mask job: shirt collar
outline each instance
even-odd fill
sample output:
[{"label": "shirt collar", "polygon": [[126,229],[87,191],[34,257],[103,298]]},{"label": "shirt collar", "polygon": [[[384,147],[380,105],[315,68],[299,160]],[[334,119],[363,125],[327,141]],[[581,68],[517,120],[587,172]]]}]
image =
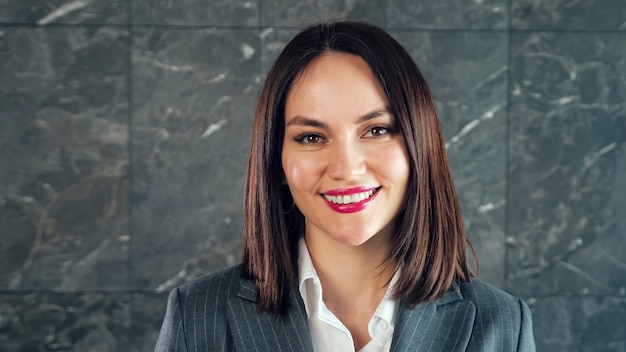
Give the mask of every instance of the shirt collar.
[{"label": "shirt collar", "polygon": [[[298,271],[299,269],[299,288],[300,294],[304,302],[306,312],[309,317],[313,314],[313,311],[317,311],[316,307],[320,306],[322,297],[321,292],[321,284],[318,276],[316,272],[305,241],[302,237],[299,242]],[[310,285],[306,283],[310,281]]]},{"label": "shirt collar", "polygon": [[385,295],[381,302],[374,313],[374,316],[384,320],[392,326],[395,317],[396,309],[396,301],[392,299],[393,288],[399,279],[400,275],[400,269],[397,269],[389,284]]},{"label": "shirt collar", "polygon": [[[300,294],[304,302],[306,311],[309,317],[317,311],[317,307],[320,307],[322,303],[322,290],[321,283],[315,269],[304,238],[301,238],[299,242],[299,254],[298,258],[299,278],[299,288]],[[397,309],[397,302],[392,299],[393,288],[399,279],[401,269],[397,269],[387,288],[386,294],[374,313],[373,317],[383,320],[392,327]]]}]

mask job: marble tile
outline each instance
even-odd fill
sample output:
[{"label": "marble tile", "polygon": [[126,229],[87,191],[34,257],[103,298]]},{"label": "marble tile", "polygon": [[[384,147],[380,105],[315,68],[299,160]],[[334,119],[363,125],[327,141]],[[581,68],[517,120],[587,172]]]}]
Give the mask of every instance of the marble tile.
[{"label": "marble tile", "polygon": [[30,0],[26,1],[22,0],[0,0],[0,23],[24,23],[44,25],[52,23],[73,24],[125,24],[127,20],[128,5],[126,0]]},{"label": "marble tile", "polygon": [[31,293],[27,294],[0,294],[0,351],[60,351],[77,352],[82,351],[105,352],[127,351],[130,339],[130,314],[129,297],[124,294],[71,294],[49,293]]},{"label": "marble tile", "polygon": [[390,0],[388,5],[387,24],[390,28],[448,29],[504,29],[508,28],[507,0],[493,0],[467,1],[448,0],[432,1]]},{"label": "marble tile", "polygon": [[260,78],[260,54],[259,33],[255,30],[240,30],[136,29],[135,33],[133,58],[134,72],[133,170],[134,180],[132,202],[134,218],[133,263],[136,287],[165,291],[189,279],[240,261],[241,253],[241,214],[251,122]]},{"label": "marble tile", "polygon": [[270,27],[261,31],[260,35],[261,43],[261,64],[264,79],[271,66],[288,42],[301,31],[298,29],[287,29]]},{"label": "marble tile", "polygon": [[385,16],[386,1],[382,0],[345,0],[339,1],[317,0],[306,1],[292,0],[260,0],[260,5],[262,9],[262,15],[261,24],[267,26],[293,26],[300,28],[317,22],[335,19],[342,19],[346,18],[365,21],[384,26],[386,21]]},{"label": "marble tile", "polygon": [[527,298],[533,317],[534,333],[538,351],[563,352],[626,352],[626,302],[626,297],[589,297],[585,298],[565,297],[539,297],[537,298]]},{"label": "marble tile", "polygon": [[620,34],[566,33],[518,33],[513,36],[512,51],[511,120],[509,178],[509,226],[508,285],[517,292],[594,294],[614,294],[626,291],[626,265],[624,261],[626,221],[622,211],[626,208],[626,53],[626,37]]},{"label": "marble tile", "polygon": [[575,1],[569,0],[511,0],[511,20],[513,28],[524,29],[589,30],[626,30],[626,2],[619,0],[610,1],[596,0]]},{"label": "marble tile", "polygon": [[506,86],[507,82],[507,38],[505,34],[487,33],[419,33],[399,31],[394,33],[396,38],[408,49],[427,80],[436,101],[442,127],[447,143],[450,162],[463,213],[467,233],[477,252],[483,279],[499,287],[503,286],[504,249],[505,233],[504,229],[506,201],[505,196],[506,182],[505,178],[507,106]]},{"label": "marble tile", "polygon": [[128,139],[127,34],[124,30],[105,28],[14,28],[0,30],[0,52],[11,52],[0,63],[0,146],[0,244],[0,289],[106,289],[125,288],[127,283],[128,245],[129,236],[127,230],[128,166],[127,143]]},{"label": "marble tile", "polygon": [[257,26],[259,22],[258,17],[259,12],[258,7],[258,0],[241,0],[219,1],[189,0],[179,0],[175,1],[171,0],[164,1],[142,0],[130,0],[132,4],[132,23],[137,24],[176,25],[198,25],[219,26],[226,25],[249,26]]},{"label": "marble tile", "polygon": [[144,352],[153,351],[156,344],[161,326],[165,313],[168,295],[166,294],[153,294],[137,293],[132,295],[132,317],[131,328],[132,342],[130,352]]}]

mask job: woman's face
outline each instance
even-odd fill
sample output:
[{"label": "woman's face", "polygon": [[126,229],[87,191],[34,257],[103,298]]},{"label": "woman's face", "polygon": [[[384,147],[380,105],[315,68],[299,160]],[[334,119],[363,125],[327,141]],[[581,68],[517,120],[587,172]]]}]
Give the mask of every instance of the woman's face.
[{"label": "woman's face", "polygon": [[295,82],[287,97],[285,109],[285,132],[282,153],[282,165],[289,188],[296,205],[305,217],[307,238],[313,236],[317,239],[336,242],[352,246],[361,245],[376,235],[389,237],[393,222],[401,207],[405,196],[410,169],[405,144],[394,117],[390,113],[386,97],[365,61],[358,56],[342,53],[329,53],[315,59]]}]

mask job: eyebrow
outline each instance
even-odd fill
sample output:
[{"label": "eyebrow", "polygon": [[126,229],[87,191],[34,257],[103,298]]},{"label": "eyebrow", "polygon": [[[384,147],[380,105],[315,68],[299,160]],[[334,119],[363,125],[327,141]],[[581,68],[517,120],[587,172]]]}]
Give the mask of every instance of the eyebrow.
[{"label": "eyebrow", "polygon": [[[295,115],[286,125],[287,126],[295,125],[300,126],[307,126],[320,128],[324,129],[328,127],[326,123],[310,118],[299,115]],[[389,109],[385,107],[381,107],[365,114],[358,118],[355,122],[355,124],[360,124],[367,121],[385,114],[390,114]]]}]

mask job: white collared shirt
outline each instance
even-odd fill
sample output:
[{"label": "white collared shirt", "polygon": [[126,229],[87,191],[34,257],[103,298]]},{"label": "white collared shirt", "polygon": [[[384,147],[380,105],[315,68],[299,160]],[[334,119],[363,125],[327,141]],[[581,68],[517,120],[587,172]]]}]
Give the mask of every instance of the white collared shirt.
[{"label": "white collared shirt", "polygon": [[[350,351],[355,352],[353,339],[351,333],[344,325],[326,306],[322,298],[322,286],[314,267],[305,240],[301,239],[299,245],[299,290],[304,303],[308,319],[308,324],[315,352],[343,352]],[[397,302],[391,299],[391,289],[398,279],[399,275],[399,269],[393,277],[384,296],[369,322],[368,331],[372,340],[363,347],[359,352],[389,352],[394,328],[394,323],[397,307]]]}]

